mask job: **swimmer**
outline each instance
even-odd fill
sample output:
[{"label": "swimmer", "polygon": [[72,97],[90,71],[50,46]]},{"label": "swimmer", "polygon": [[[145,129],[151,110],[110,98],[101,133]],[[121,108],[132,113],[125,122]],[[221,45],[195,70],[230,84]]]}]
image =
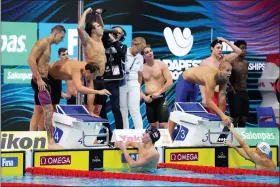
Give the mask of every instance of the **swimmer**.
[{"label": "swimmer", "polygon": [[[211,56],[201,61],[200,66],[205,66],[214,68],[218,69],[220,64],[223,62],[227,62],[232,63],[242,52],[242,50],[238,47],[227,40],[221,37],[217,37],[217,39],[212,42],[210,46],[211,50]],[[208,109],[208,112],[215,114],[215,111],[211,110],[207,104],[206,102],[206,98],[205,87],[202,85],[199,86],[202,98],[202,105]],[[224,42],[231,47],[233,51],[229,54],[227,55],[223,55],[222,52],[222,46],[223,48],[222,42]],[[218,104],[219,90],[218,85],[215,89],[213,100],[216,104]],[[223,107],[223,111],[225,111],[226,107],[226,102]]]},{"label": "swimmer", "polygon": [[[115,146],[120,149],[123,153],[127,162],[131,169],[132,168],[155,169],[156,169],[158,164],[160,155],[156,148],[154,144],[160,139],[160,133],[158,129],[154,128],[148,128],[142,136],[142,142],[126,142],[125,144],[121,141],[115,143]],[[139,155],[139,156],[138,160],[134,161],[130,156],[126,148],[128,147],[133,147],[138,149]]]},{"label": "swimmer", "polygon": [[269,158],[270,150],[271,152],[270,148],[269,144],[268,144],[264,142],[259,142],[256,146],[256,151],[252,151],[248,145],[245,141],[234,129],[234,125],[231,123],[229,127],[230,132],[231,131],[233,135],[239,143],[243,150],[241,150],[235,146],[229,141],[226,141],[225,144],[226,145],[233,148],[234,149],[238,152],[240,156],[244,157],[245,159],[250,161],[254,163],[256,168],[262,170],[274,170],[276,167],[275,163],[270,159]]},{"label": "swimmer", "polygon": [[[105,89],[101,90],[94,90],[93,87],[93,81],[96,77],[100,70],[98,65],[96,63],[92,62],[82,62],[72,59],[68,59],[66,60],[62,60],[54,62],[49,64],[49,73],[54,79],[59,80],[72,80],[76,90],[79,92],[86,94],[110,95],[109,91]],[[88,87],[83,86],[82,77],[86,79]]]},{"label": "swimmer", "polygon": [[[67,100],[67,104],[70,105],[74,105],[76,104],[76,100],[77,90],[76,90],[72,80],[68,80],[67,82],[66,80],[67,89],[67,93],[62,92],[61,95],[61,97]],[[59,59],[61,60],[65,60],[69,59],[68,49],[66,48],[59,48],[58,53]]]},{"label": "swimmer", "polygon": [[249,99],[247,90],[248,68],[248,62],[244,59],[246,54],[247,47],[247,43],[243,40],[237,40],[234,44],[239,47],[242,51],[242,53],[239,57],[234,60],[233,61],[232,66],[233,66],[232,70],[232,74],[229,81],[231,85],[227,93],[227,98],[230,114],[230,115],[233,119],[233,123],[235,127],[245,127],[249,110]]},{"label": "swimmer", "polygon": [[[98,76],[102,76],[104,72],[105,68],[106,58],[104,46],[102,40],[104,29],[104,24],[101,15],[103,10],[99,9],[95,10],[95,15],[97,19],[97,21],[92,21],[85,23],[86,18],[87,14],[94,12],[91,8],[87,8],[84,12],[79,21],[77,31],[78,29],[78,34],[84,48],[85,61],[88,62],[92,62],[96,63],[99,67],[100,71]],[[83,28],[84,26],[85,24],[85,29]]]},{"label": "swimmer", "polygon": [[[87,8],[82,15],[78,23],[78,29],[77,27],[79,37],[81,41],[83,48],[86,63],[87,62],[94,62],[99,66],[100,70],[98,76],[103,76],[105,69],[105,65],[107,61],[106,57],[105,50],[102,40],[103,35],[104,31],[104,24],[101,15],[103,11],[101,9],[97,9],[94,13],[93,10],[91,8]],[[86,23],[85,23],[87,14],[93,14],[93,12],[96,17],[96,21],[92,20]],[[95,95],[93,94],[89,94],[91,95],[87,95],[87,103],[94,103],[95,99]],[[94,112],[95,110],[94,105],[87,105],[87,108],[90,114],[94,116]],[[85,29],[83,28],[84,26],[85,25]]]},{"label": "swimmer", "polygon": [[[231,122],[231,118],[224,113],[223,110],[226,100],[226,86],[231,74],[232,68],[231,64],[227,62],[224,62],[219,65],[219,69],[214,68],[205,66],[193,67],[186,70],[182,73],[183,78],[190,86],[191,87],[196,84],[205,86],[205,92],[206,102],[207,106],[220,116],[224,124],[230,124]],[[215,90],[215,88],[218,84],[219,89],[218,106],[213,100]],[[169,124],[169,130],[171,137],[176,124],[172,121],[170,119]]]},{"label": "swimmer", "polygon": [[[34,103],[35,105],[33,114],[30,123],[30,130],[36,130],[37,125],[40,123],[40,120],[44,120],[44,125],[47,132],[48,142],[49,149],[59,149],[64,148],[55,143],[53,138],[53,134],[54,128],[52,123],[53,109],[50,86],[51,88],[50,82],[48,78],[48,64],[50,59],[51,49],[51,45],[60,43],[64,38],[66,31],[64,27],[60,25],[56,25],[51,29],[51,33],[48,37],[38,40],[33,47],[28,59],[28,63],[30,68],[32,72],[32,76],[31,85],[34,91]],[[44,116],[43,119],[40,113],[43,107],[43,112]]]},{"label": "swimmer", "polygon": [[156,128],[160,127],[161,128],[168,128],[168,119],[169,117],[168,104],[165,97],[165,92],[171,87],[173,82],[171,74],[166,64],[159,60],[155,60],[153,52],[150,45],[146,45],[143,50],[142,53],[146,62],[143,66],[143,69],[139,76],[140,80],[140,85],[142,84],[142,80],[144,80],[145,88],[145,93],[143,93],[141,88],[141,96],[144,100],[146,105],[146,113],[148,121],[151,127]]}]

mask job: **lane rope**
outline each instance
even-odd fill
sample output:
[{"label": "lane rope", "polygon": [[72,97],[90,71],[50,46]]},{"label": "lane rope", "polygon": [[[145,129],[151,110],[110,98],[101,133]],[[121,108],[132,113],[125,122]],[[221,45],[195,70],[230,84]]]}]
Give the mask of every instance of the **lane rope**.
[{"label": "lane rope", "polygon": [[223,174],[242,175],[249,175],[268,176],[276,176],[274,177],[280,176],[280,172],[275,171],[261,170],[246,169],[236,168],[215,167],[211,166],[205,166],[191,165],[183,164],[163,163],[159,163],[158,166],[158,168],[168,168],[180,170],[192,171],[198,173],[218,174]]},{"label": "lane rope", "polygon": [[194,183],[201,184],[207,184],[227,186],[262,186],[277,187],[280,185],[276,184],[259,183],[253,182],[244,182],[229,180],[222,180],[212,179],[200,178],[182,177],[170,176],[166,176],[146,174],[125,173],[111,172],[94,171],[76,170],[64,169],[42,168],[38,168],[34,167],[36,168],[27,168],[25,171],[34,175],[48,175],[55,176],[78,177],[98,178],[107,179],[121,179],[136,180],[157,181],[180,182]]}]

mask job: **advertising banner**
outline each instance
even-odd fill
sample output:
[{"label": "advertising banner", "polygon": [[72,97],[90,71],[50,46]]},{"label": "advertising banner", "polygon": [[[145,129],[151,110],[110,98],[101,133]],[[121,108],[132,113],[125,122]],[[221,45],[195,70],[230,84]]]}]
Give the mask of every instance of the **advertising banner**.
[{"label": "advertising banner", "polygon": [[[242,137],[246,142],[249,146],[256,146],[257,143],[261,142],[265,142],[269,144],[270,146],[274,145],[278,145],[279,147],[279,130],[276,128],[235,128],[235,131],[242,136]],[[239,145],[239,144],[234,137],[233,145]]]},{"label": "advertising banner", "polygon": [[[65,27],[66,31],[66,33],[63,41],[57,45],[52,45],[51,48],[51,57],[50,61],[52,62],[58,60],[58,49],[61,48],[67,48],[68,50],[69,58],[77,59],[78,53],[78,39],[77,24],[72,24],[52,23],[39,23],[39,39],[49,36],[52,28],[57,25],[61,25]],[[123,43],[127,45],[127,46],[131,46],[132,36],[132,26],[128,25],[119,25],[126,31],[127,35]],[[104,25],[105,30],[106,29],[110,29],[113,25]]]},{"label": "advertising banner", "polygon": [[1,29],[2,27],[1,42],[2,64],[3,65],[23,65],[28,66],[28,62],[27,61],[30,54],[32,48],[37,40],[37,23],[15,22],[2,22],[1,25],[2,23]]},{"label": "advertising banner", "polygon": [[60,151],[42,151],[34,152],[34,164],[33,162],[34,167],[59,168],[60,169],[70,169],[85,170],[89,170],[89,151],[76,150],[74,151],[62,150]]},{"label": "advertising banner", "polygon": [[48,149],[48,143],[47,132],[45,131],[2,131],[1,134],[1,151],[19,151],[24,150],[39,149],[41,150]]},{"label": "advertising banner", "polygon": [[[142,138],[143,134],[145,131],[145,129],[115,129],[112,138],[112,142],[121,141],[125,142],[130,141],[138,142],[142,142]],[[159,129],[160,133],[160,138],[155,144],[156,147],[169,146],[173,145],[172,144],[172,142],[170,134],[168,130],[169,129]]]},{"label": "advertising banner", "polygon": [[25,152],[1,152],[1,175],[4,176],[23,176],[25,169]]},{"label": "advertising banner", "polygon": [[4,69],[4,84],[10,84],[8,83],[17,84],[30,84],[32,77],[32,73],[30,69]]},{"label": "advertising banner", "polygon": [[97,168],[103,168],[103,149],[92,149],[90,150],[89,151],[89,170],[93,170]]},{"label": "advertising banner", "polygon": [[[118,169],[129,168],[129,167],[126,161],[122,152],[123,151],[117,150],[104,150],[103,153],[104,157],[102,158],[104,159],[103,164],[104,169]],[[136,149],[128,149],[128,151],[133,160],[137,160],[138,158],[138,150]]]},{"label": "advertising banner", "polygon": [[213,166],[215,166],[215,148],[208,148],[203,147],[199,148],[165,148],[164,152],[165,156],[164,161],[166,163],[188,164],[194,165]]},{"label": "advertising banner", "polygon": [[[239,155],[236,150],[232,149],[234,148],[229,148],[228,153],[228,167],[231,168],[244,168],[248,167],[251,168],[255,167],[255,164],[252,162],[248,160],[247,160]],[[277,159],[278,147],[274,146],[275,147],[271,147],[272,157],[273,162],[277,165]],[[256,147],[251,147],[252,151],[255,151]]]}]

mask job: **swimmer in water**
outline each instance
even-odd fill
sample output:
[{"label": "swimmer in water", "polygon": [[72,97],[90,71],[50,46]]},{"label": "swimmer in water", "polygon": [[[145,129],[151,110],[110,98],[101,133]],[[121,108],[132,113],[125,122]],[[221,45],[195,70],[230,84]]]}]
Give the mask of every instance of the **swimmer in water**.
[{"label": "swimmer in water", "polygon": [[[148,128],[142,136],[142,142],[128,142],[124,143],[121,141],[115,143],[115,146],[120,149],[123,153],[128,164],[130,168],[136,168],[157,169],[157,167],[159,160],[160,155],[156,148],[155,147],[155,142],[157,142],[160,138],[160,133],[158,129],[154,128]],[[138,149],[139,157],[136,161],[132,159],[127,150],[127,147],[133,147]]]},{"label": "swimmer in water", "polygon": [[229,141],[225,142],[225,146],[226,145],[233,148],[234,149],[243,157],[247,160],[248,160],[254,163],[256,168],[262,170],[273,170],[277,167],[271,159],[269,159],[270,150],[271,152],[269,144],[265,143],[266,142],[261,142],[256,145],[256,151],[252,151],[248,145],[245,141],[234,129],[234,124],[233,126],[232,122],[229,128],[233,135],[239,143],[243,150],[239,149],[236,147],[230,142]]}]

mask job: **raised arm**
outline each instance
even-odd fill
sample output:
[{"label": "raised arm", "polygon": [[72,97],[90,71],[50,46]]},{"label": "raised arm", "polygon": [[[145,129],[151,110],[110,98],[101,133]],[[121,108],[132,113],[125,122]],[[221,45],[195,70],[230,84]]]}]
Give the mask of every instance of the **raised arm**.
[{"label": "raised arm", "polygon": [[222,58],[224,58],[224,61],[229,61],[227,62],[232,63],[242,52],[243,51],[232,43],[225,39],[221,37],[217,37],[218,40],[224,42],[230,46],[233,50],[233,52],[229,53],[231,54],[226,55]]},{"label": "raised arm", "polygon": [[130,147],[139,148],[140,147],[140,143],[138,142],[134,142],[128,141],[125,143],[125,147]]},{"label": "raised arm", "polygon": [[219,109],[223,111],[223,113],[225,109],[224,108],[226,101],[226,85],[228,84],[222,84],[224,85],[220,85],[219,88],[219,92],[218,105]]},{"label": "raised arm", "polygon": [[33,75],[37,80],[41,79],[41,76],[38,70],[37,60],[47,48],[48,47],[47,43],[43,40],[40,40],[36,42],[36,43],[32,49],[32,50],[28,59],[28,63]]},{"label": "raised arm", "polygon": [[101,15],[103,11],[102,9],[97,9],[95,12],[96,17],[96,21],[103,29],[104,27],[104,25],[103,20]]},{"label": "raised arm", "polygon": [[239,143],[242,148],[243,148],[245,152],[248,156],[250,160],[251,160],[255,163],[257,164],[261,162],[261,157],[256,153],[252,151],[251,150],[247,143],[245,141],[234,129],[234,127],[232,123],[231,122],[230,128],[229,128],[233,135]]},{"label": "raised arm", "polygon": [[252,161],[248,155],[245,153],[247,152],[245,152],[241,149],[240,149],[237,147],[233,145],[232,145],[231,141],[226,141],[225,144],[226,145],[229,147],[230,147],[237,151],[239,155],[246,159],[247,160],[248,160]]},{"label": "raised arm", "polygon": [[92,12],[92,10],[93,9],[89,8],[85,10],[80,19],[78,23],[78,29],[77,27],[79,38],[80,38],[82,43],[84,46],[87,45],[90,37],[84,29],[84,28],[86,17],[87,14]]}]

